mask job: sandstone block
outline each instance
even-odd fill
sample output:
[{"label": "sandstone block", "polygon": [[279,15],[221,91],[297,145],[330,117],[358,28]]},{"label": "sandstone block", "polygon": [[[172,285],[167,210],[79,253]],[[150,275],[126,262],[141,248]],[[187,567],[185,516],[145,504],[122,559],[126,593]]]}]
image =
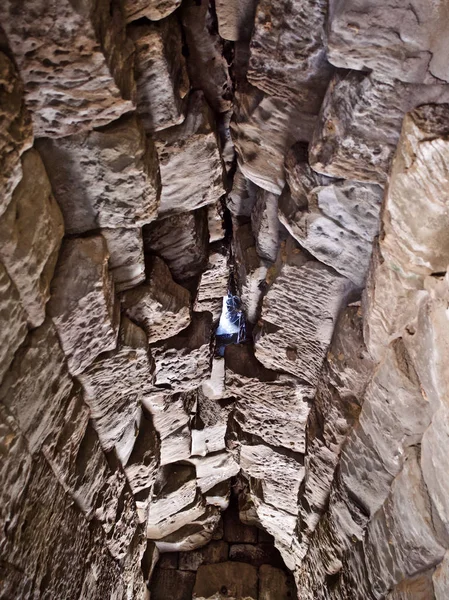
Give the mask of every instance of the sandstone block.
[{"label": "sandstone block", "polygon": [[155,136],[155,141],[160,167],[162,187],[159,215],[165,217],[177,213],[191,211],[211,203],[216,203],[224,192],[222,167],[216,134],[214,130],[211,113],[201,91],[190,93],[185,121],[181,124],[159,132]]},{"label": "sandstone block", "polygon": [[145,252],[157,255],[164,259],[176,281],[182,281],[198,275],[206,268],[209,250],[208,240],[207,214],[204,208],[196,211],[174,216],[157,221],[150,225],[144,227],[143,234]]},{"label": "sandstone block", "polygon": [[290,373],[312,384],[316,383],[323,359],[332,336],[334,324],[349,288],[347,279],[337,275],[319,262],[309,261],[301,266],[285,264],[279,276],[272,285],[264,299],[261,318],[262,328],[255,345],[256,356],[267,368],[276,369]]},{"label": "sandstone block", "polygon": [[41,138],[37,145],[47,170],[55,196],[62,210],[67,234],[80,233],[100,228],[134,228],[155,219],[157,214],[159,198],[159,180],[157,158],[152,142],[146,137],[140,124],[135,116],[131,114],[101,129],[75,135],[55,140]]},{"label": "sandstone block", "polygon": [[300,5],[292,4],[285,0],[262,0],[257,6],[254,29],[251,39],[248,79],[251,83],[271,95],[284,97],[296,101],[302,93],[316,95],[315,103],[318,110],[331,74],[331,66],[327,63],[323,39],[324,26],[327,4],[321,0],[309,0]]},{"label": "sandstone block", "polygon": [[22,170],[20,158],[21,154],[31,146],[33,141],[33,134],[30,114],[25,106],[23,94],[23,84],[12,62],[4,53],[0,51],[0,98],[2,122],[2,129],[0,135],[0,216],[8,205],[15,187],[20,181],[22,174]]},{"label": "sandstone block", "polygon": [[124,4],[124,8],[127,21],[133,21],[145,17],[152,21],[157,21],[166,17],[178,8],[182,0],[125,0]]},{"label": "sandstone block", "polygon": [[260,188],[256,192],[256,202],[251,213],[251,221],[253,233],[256,241],[256,248],[259,256],[263,259],[273,262],[276,260],[279,244],[278,196]]},{"label": "sandstone block", "polygon": [[307,211],[302,207],[290,193],[284,191],[279,201],[279,217],[281,222],[298,242],[315,257],[352,281],[359,287],[363,286],[370,262],[373,238],[378,234],[382,190],[381,186],[349,182],[313,188],[307,196]]},{"label": "sandstone block", "polygon": [[211,353],[212,317],[211,313],[193,313],[191,325],[176,336],[152,346],[152,353],[155,363],[155,386],[169,387],[173,392],[193,390],[198,387],[204,380],[208,378],[211,370]]},{"label": "sandstone block", "polygon": [[221,451],[202,457],[193,457],[189,460],[196,466],[197,483],[203,494],[206,493],[218,484],[229,479],[234,476],[240,471],[240,467],[231,454],[226,451]]},{"label": "sandstone block", "polygon": [[73,384],[68,372],[64,354],[61,349],[56,331],[52,324],[51,320],[47,319],[43,325],[29,333],[25,342],[16,354],[13,362],[0,387],[0,401],[7,406],[15,417],[28,442],[30,451],[33,453],[41,448],[47,437],[57,436],[63,424]]},{"label": "sandstone block", "polygon": [[423,83],[449,82],[449,72],[444,58],[446,51],[445,40],[448,36],[447,21],[447,6],[442,2],[437,2],[430,12],[424,2],[417,1],[407,6],[396,3],[392,5],[369,1],[363,5],[363,11],[355,0],[349,0],[336,5],[329,20],[327,36],[329,62],[342,69],[371,70],[380,77],[392,77],[406,82]]},{"label": "sandstone block", "polygon": [[296,590],[291,577],[289,577],[285,571],[270,565],[261,565],[259,572],[259,600],[282,600],[292,598],[294,598],[296,594]]},{"label": "sandstone block", "polygon": [[179,554],[179,569],[187,571],[197,571],[197,570],[201,564],[214,564],[224,562],[228,559],[228,554],[229,544],[223,541],[212,541],[203,548],[189,552]]},{"label": "sandstone block", "polygon": [[52,285],[52,295],[49,305],[49,313],[55,325],[72,374],[77,375],[90,365],[99,353],[115,349],[118,331],[117,323],[118,317],[114,303],[113,285],[107,267],[108,257],[105,240],[100,235],[86,238],[75,238],[64,241]]},{"label": "sandstone block", "polygon": [[153,600],[166,600],[169,598],[172,600],[190,600],[192,597],[192,592],[195,582],[195,574],[185,571],[166,569],[157,567],[154,574],[151,585],[151,593]]},{"label": "sandstone block", "polygon": [[119,228],[115,229],[102,229],[101,234],[105,238],[109,254],[109,269],[113,278],[116,291],[119,292],[134,287],[140,283],[145,279],[145,270],[142,233],[140,228],[132,229]]},{"label": "sandstone block", "polygon": [[310,148],[310,163],[313,169],[330,176],[355,180],[382,183],[386,181],[390,165],[399,137],[402,121],[405,114],[420,104],[449,102],[448,86],[436,85],[414,85],[388,79],[383,81],[365,73],[351,72],[347,75],[336,74],[329,84]]},{"label": "sandstone block", "polygon": [[19,292],[10,278],[4,266],[0,262],[0,329],[1,333],[0,354],[0,382],[13,359],[15,352],[25,338],[27,333],[27,316],[20,302]]},{"label": "sandstone block", "polygon": [[222,311],[223,298],[227,295],[229,279],[229,269],[227,256],[217,252],[209,254],[209,260],[207,268],[202,274],[200,280],[194,306],[194,310],[198,312],[208,311],[213,314],[214,321],[219,319]]},{"label": "sandstone block", "polygon": [[209,240],[210,244],[221,240],[225,237],[226,233],[224,227],[224,219],[223,208],[220,200],[213,204],[209,204],[207,208],[208,212],[208,218]]},{"label": "sandstone block", "polygon": [[201,513],[195,516],[193,511],[186,510],[185,512],[191,514],[191,522],[184,525],[172,533],[157,541],[156,543],[161,552],[171,552],[175,551],[184,552],[189,552],[204,546],[210,542],[219,522],[221,513],[219,509],[213,506],[206,506],[206,509],[202,508]]},{"label": "sandstone block", "polygon": [[127,31],[134,43],[136,49],[135,60],[135,74],[137,90],[137,110],[147,132],[153,132],[179,124],[184,120],[185,112],[185,98],[189,90],[189,83],[185,61],[182,51],[182,42],[181,29],[175,16],[156,23],[148,23],[129,26]]},{"label": "sandstone block", "polygon": [[152,257],[145,283],[124,293],[121,301],[126,315],[145,330],[150,344],[173,336],[190,325],[190,296],[187,290],[173,281],[169,269],[161,258]]},{"label": "sandstone block", "polygon": [[238,166],[234,175],[232,188],[227,197],[226,200],[227,207],[233,216],[237,217],[241,216],[250,217],[256,200],[256,193],[257,187],[243,175],[239,167]]},{"label": "sandstone block", "polygon": [[135,86],[132,75],[133,47],[126,38],[123,15],[120,7],[109,0],[97,5],[91,3],[83,9],[67,0],[61,2],[49,4],[37,0],[31,5],[17,7],[15,0],[8,0],[1,5],[0,14],[7,38],[18,64],[19,70],[25,84],[26,102],[33,114],[35,132],[37,136],[57,137],[69,135],[92,127],[104,125],[132,109],[135,92]]},{"label": "sandstone block", "polygon": [[152,365],[145,334],[139,327],[124,317],[120,329],[117,349],[109,352],[103,353],[89,366],[78,377],[84,389],[86,402],[89,406],[91,416],[103,447],[107,451],[114,448],[122,464],[126,464],[131,453],[139,426],[141,417],[140,408],[143,396],[150,391],[152,380]]},{"label": "sandstone block", "polygon": [[220,36],[226,40],[234,41],[250,39],[254,24],[254,20],[257,3],[253,0],[242,0],[244,1],[234,0],[229,1],[223,0],[216,1],[216,10],[218,21],[218,28]]},{"label": "sandstone block", "polygon": [[31,150],[22,155],[22,179],[13,192],[11,201],[0,219],[0,236],[2,243],[0,250],[0,257],[19,292],[22,305],[27,312],[29,324],[33,327],[41,325],[45,318],[45,307],[50,295],[50,284],[54,271],[62,238],[64,234],[64,227],[61,212],[53,196],[50,184],[41,159],[35,150]]},{"label": "sandstone block", "polygon": [[272,543],[260,543],[256,544],[231,544],[229,550],[229,556],[230,560],[234,560],[240,562],[246,562],[256,567],[259,567],[266,564],[272,565],[278,568],[282,568],[284,565],[281,557],[279,553]]},{"label": "sandstone block", "polygon": [[433,576],[433,582],[435,593],[435,600],[444,600],[445,595],[447,595],[449,588],[449,556],[446,552],[444,559],[436,569]]},{"label": "sandstone block", "polygon": [[187,0],[182,4],[181,17],[189,53],[187,62],[190,80],[193,88],[203,90],[206,100],[216,113],[222,113],[232,108],[232,97],[233,87],[228,68],[228,64],[224,55],[223,42],[217,32],[216,16],[211,5],[206,2],[199,4],[194,0]]},{"label": "sandstone block", "polygon": [[214,565],[201,565],[198,569],[193,593],[195,598],[202,599],[206,599],[211,597],[218,592],[222,592],[230,597],[237,598],[244,598],[247,600],[257,600],[257,569],[249,564],[228,561],[230,562],[221,563]]}]

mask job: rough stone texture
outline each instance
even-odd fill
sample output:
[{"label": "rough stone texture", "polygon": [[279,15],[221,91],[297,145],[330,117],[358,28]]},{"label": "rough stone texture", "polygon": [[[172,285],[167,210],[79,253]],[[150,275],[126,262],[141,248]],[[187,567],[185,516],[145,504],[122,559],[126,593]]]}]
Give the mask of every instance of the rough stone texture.
[{"label": "rough stone texture", "polygon": [[232,83],[228,68],[228,63],[224,55],[223,43],[217,32],[216,25],[216,16],[211,5],[207,2],[198,3],[194,0],[187,0],[182,4],[181,17],[189,52],[187,63],[190,80],[194,89],[199,89],[203,90],[207,103],[218,113],[222,113],[230,109],[232,105]]},{"label": "rough stone texture", "polygon": [[187,290],[173,281],[169,270],[163,260],[154,256],[147,271],[147,278],[144,284],[124,293],[122,297],[122,306],[126,315],[144,329],[148,338],[148,343],[153,343],[174,336],[190,324],[190,296]]},{"label": "rough stone texture", "polygon": [[257,252],[255,239],[250,224],[240,225],[235,220],[234,225],[234,233],[232,246],[235,264],[238,276],[237,278],[239,293],[245,313],[245,315],[249,322],[253,323],[257,321],[260,311],[260,303],[263,293],[263,288],[266,283],[267,274],[268,274],[269,263],[260,258]]},{"label": "rough stone texture", "polygon": [[185,105],[184,99],[189,91],[189,82],[187,74],[185,60],[182,54],[182,41],[180,27],[175,17],[164,19],[159,23],[149,23],[130,26],[127,31],[134,43],[136,49],[135,60],[135,74],[137,90],[137,110],[147,132],[153,132],[181,123],[184,119]]},{"label": "rough stone texture", "polygon": [[381,186],[346,182],[309,189],[306,197],[307,209],[302,204],[304,197],[300,198],[294,193],[284,192],[279,201],[279,218],[288,231],[302,246],[319,260],[354,282],[358,286],[363,287],[368,272],[374,236],[378,235],[380,206],[383,193]]},{"label": "rough stone texture", "polygon": [[159,199],[159,180],[157,158],[153,144],[146,138],[138,119],[133,115],[125,117],[102,129],[54,140],[42,138],[37,144],[49,176],[55,196],[63,213],[67,233],[81,233],[101,227],[108,228],[126,227],[133,228],[156,219]]},{"label": "rough stone texture", "polygon": [[146,253],[152,253],[162,257],[169,267],[174,279],[182,281],[198,275],[206,268],[208,257],[208,234],[207,213],[205,209],[201,209],[185,214],[177,215],[157,221],[143,229],[144,247]]},{"label": "rough stone texture", "polygon": [[75,6],[67,0],[61,2],[43,3],[38,0],[30,6],[17,6],[14,0],[8,0],[2,3],[0,15],[8,41],[12,49],[25,84],[26,102],[33,115],[34,129],[37,136],[59,137],[69,135],[93,126],[102,126],[132,109],[135,92],[135,86],[132,75],[133,49],[125,34],[124,22],[120,7],[110,0],[96,4],[90,3],[85,7]]},{"label": "rough stone texture", "polygon": [[398,79],[406,82],[423,83],[449,82],[449,73],[445,60],[447,49],[447,6],[442,2],[436,2],[431,11],[422,1],[415,1],[406,7],[399,3],[387,4],[369,1],[361,5],[355,0],[350,0],[345,2],[335,3],[328,26],[328,56],[331,63],[341,68],[360,70],[372,70],[378,76]]},{"label": "rough stone texture", "polygon": [[116,291],[119,292],[134,287],[140,283],[145,279],[145,270],[143,246],[142,232],[140,228],[133,229],[119,228],[117,229],[102,229],[101,234],[105,238],[109,254],[109,267],[114,283]]},{"label": "rough stone texture", "polygon": [[449,100],[447,86],[435,85],[428,86],[407,84],[389,79],[383,81],[365,73],[351,72],[347,75],[335,74],[328,87],[310,149],[310,163],[313,169],[330,176],[382,183],[386,181],[390,165],[399,137],[402,120],[406,112],[421,104],[430,103],[443,103]]},{"label": "rough stone texture", "polygon": [[202,273],[194,305],[194,310],[198,312],[208,311],[213,314],[214,320],[218,320],[222,311],[223,297],[226,296],[228,290],[229,272],[228,261],[225,255],[216,252],[210,255],[207,269]]},{"label": "rough stone texture", "polygon": [[157,21],[166,17],[176,10],[180,4],[180,0],[124,0],[124,9],[127,21],[134,21],[146,16],[150,21]]},{"label": "rough stone texture", "polygon": [[193,313],[191,325],[176,336],[152,346],[152,353],[155,363],[155,385],[167,387],[175,392],[192,390],[198,387],[202,381],[208,377],[211,369],[211,341],[212,315],[208,313]]},{"label": "rough stone texture", "polygon": [[254,30],[251,39],[248,79],[251,83],[271,95],[279,96],[296,102],[303,97],[306,104],[319,107],[331,73],[331,68],[326,59],[323,41],[323,30],[327,4],[321,0],[308,0],[299,5],[283,0],[261,0],[257,6]]},{"label": "rough stone texture", "polygon": [[105,240],[101,235],[85,238],[76,238],[64,241],[51,289],[52,295],[49,305],[49,313],[55,325],[72,374],[78,374],[91,364],[98,354],[115,348],[118,331],[117,322],[118,318],[114,303],[113,286],[107,267],[108,257]]},{"label": "rough stone texture", "polygon": [[222,177],[222,167],[216,135],[213,126],[211,113],[202,93],[198,91],[190,94],[185,121],[179,125],[157,133],[155,140],[159,161],[161,175],[162,187],[159,216],[167,216],[180,212],[191,211],[208,204],[216,202],[224,192]]},{"label": "rough stone texture", "polygon": [[253,233],[256,241],[256,247],[258,255],[263,259],[273,262],[276,260],[279,244],[278,196],[259,188],[256,193],[256,201],[251,214],[251,221]]},{"label": "rough stone texture", "polygon": [[30,150],[22,156],[22,179],[13,192],[11,201],[0,219],[0,236],[2,243],[0,250],[0,257],[19,292],[21,299],[21,303],[28,315],[28,321],[32,327],[40,326],[45,318],[45,306],[50,296],[50,283],[53,275],[64,230],[61,212],[52,194],[51,188],[42,162],[36,150]]},{"label": "rough stone texture", "polygon": [[250,217],[256,200],[255,192],[257,188],[251,181],[246,179],[238,167],[237,168],[234,176],[232,189],[229,193],[226,199],[227,207],[234,217],[243,216]]},{"label": "rough stone texture", "polygon": [[260,583],[259,584],[259,600],[287,600],[295,597],[295,591],[293,582],[289,580],[289,579],[285,572],[269,565],[262,565],[259,572]]},{"label": "rough stone texture", "polygon": [[253,0],[233,0],[229,1],[223,0],[217,0],[215,5],[218,22],[218,30],[220,35],[223,39],[232,41],[245,40],[249,40],[252,32],[257,3]]},{"label": "rough stone texture", "polygon": [[0,170],[1,174],[0,185],[0,216],[6,208],[11,198],[12,193],[22,176],[22,170],[20,158],[21,154],[31,146],[33,139],[31,117],[25,106],[23,95],[23,85],[13,63],[4,52],[0,52],[0,99],[2,126],[0,134]]},{"label": "rough stone texture", "polygon": [[266,367],[287,372],[314,384],[317,379],[325,353],[332,336],[334,323],[348,291],[348,280],[336,274],[320,263],[313,261],[306,261],[302,265],[288,264],[283,265],[282,270],[264,298],[261,319],[261,330],[255,344],[256,356]]},{"label": "rough stone texture", "polygon": [[20,298],[19,293],[10,278],[4,266],[0,262],[0,329],[1,333],[0,356],[0,382],[14,356],[15,352],[24,339],[27,333],[27,316],[20,302]]},{"label": "rough stone texture", "polygon": [[133,447],[141,416],[140,407],[142,396],[150,392],[152,381],[152,366],[149,354],[147,337],[141,329],[123,316],[119,333],[117,349],[107,353],[103,353],[82,373],[78,375],[85,392],[84,396],[103,447],[107,451],[114,448],[122,463],[126,464]]},{"label": "rough stone texture", "polygon": [[257,571],[255,567],[244,563],[232,562],[228,562],[215,565],[201,565],[198,570],[193,592],[195,598],[202,599],[210,598],[215,593],[223,587],[226,589],[225,594],[232,598],[243,598],[251,600],[256,600],[257,596]]}]

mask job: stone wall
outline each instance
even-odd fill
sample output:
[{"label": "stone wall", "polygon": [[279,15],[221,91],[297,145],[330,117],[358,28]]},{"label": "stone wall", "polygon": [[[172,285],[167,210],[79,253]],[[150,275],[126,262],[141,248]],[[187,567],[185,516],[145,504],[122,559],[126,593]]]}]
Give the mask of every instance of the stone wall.
[{"label": "stone wall", "polygon": [[[2,0],[0,8],[0,598],[158,599],[159,581],[176,577],[184,597],[265,597],[261,590],[280,564],[234,560],[233,540],[218,537],[223,513],[229,505],[231,478],[238,477],[240,520],[268,533],[295,580],[300,600],[445,600],[449,595],[449,480],[446,469],[449,441],[449,135],[448,8],[444,0],[408,4],[349,0],[202,0],[103,0],[96,2]],[[214,334],[228,288],[239,295],[246,318],[246,341],[226,347],[224,359],[216,352]],[[213,545],[232,544],[218,560],[194,570],[180,567],[212,552]],[[215,590],[199,585],[219,572],[228,581]],[[230,583],[248,579],[256,588],[235,590]]]}]

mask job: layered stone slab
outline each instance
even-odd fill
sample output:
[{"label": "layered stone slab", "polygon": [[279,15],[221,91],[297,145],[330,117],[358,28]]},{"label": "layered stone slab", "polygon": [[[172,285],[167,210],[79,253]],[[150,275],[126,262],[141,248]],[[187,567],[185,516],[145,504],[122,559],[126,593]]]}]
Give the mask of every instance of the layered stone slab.
[{"label": "layered stone slab", "polygon": [[109,267],[115,286],[116,291],[119,292],[136,286],[145,279],[145,270],[142,233],[141,228],[132,229],[122,228],[114,229],[102,229],[101,232],[106,241],[109,253]]},{"label": "layered stone slab", "polygon": [[125,33],[125,25],[121,8],[108,0],[107,4],[90,4],[82,9],[67,0],[61,2],[42,5],[38,0],[27,6],[17,6],[14,0],[8,0],[2,3],[0,14],[9,44],[14,53],[25,88],[27,104],[32,113],[36,136],[61,137],[94,127],[102,126],[133,109],[135,86],[132,73],[133,57],[133,48]]},{"label": "layered stone slab", "polygon": [[175,17],[164,19],[159,23],[152,23],[138,24],[128,27],[127,31],[134,43],[136,51],[135,56],[135,74],[137,90],[137,110],[147,132],[153,132],[179,124],[184,120],[185,112],[185,104],[184,100],[189,90],[189,82],[186,67],[185,59],[182,53],[182,39],[180,25]]},{"label": "layered stone slab", "polygon": [[39,326],[45,320],[45,307],[50,295],[50,283],[53,275],[64,230],[62,214],[53,196],[50,184],[43,163],[37,151],[31,149],[22,156],[22,179],[13,192],[11,201],[0,219],[0,236],[2,243],[0,250],[0,257],[20,294],[22,305],[27,313],[29,324],[33,327]]},{"label": "layered stone slab", "polygon": [[123,118],[104,128],[59,139],[40,139],[37,146],[42,157],[51,182],[53,191],[63,213],[67,233],[76,234],[100,228],[134,228],[150,222],[156,218],[159,200],[159,178],[157,157],[152,142],[146,137],[141,124],[134,114]]},{"label": "layered stone slab", "polygon": [[176,10],[181,3],[181,0],[124,0],[124,8],[127,21],[132,21],[140,19],[144,17],[152,21],[157,21],[166,17]]},{"label": "layered stone slab", "polygon": [[108,255],[104,237],[98,236],[68,239],[63,244],[52,285],[52,295],[48,306],[50,315],[55,325],[72,374],[77,375],[87,368],[100,353],[114,349],[116,345],[118,330],[118,316],[111,277],[108,271]]},{"label": "layered stone slab", "polygon": [[206,268],[207,264],[209,249],[208,241],[209,237],[206,209],[200,209],[193,212],[185,213],[155,221],[154,223],[144,227],[143,234],[145,252],[157,255],[164,259],[176,281],[182,281],[198,275]]},{"label": "layered stone slab", "polygon": [[449,82],[449,72],[446,62],[448,29],[447,22],[447,7],[443,1],[436,2],[430,11],[426,3],[419,0],[407,5],[396,2],[389,4],[369,1],[362,4],[356,0],[346,0],[335,5],[330,15],[327,34],[328,56],[330,62],[340,68],[359,70],[371,70],[379,77],[392,77],[409,83],[432,83]]},{"label": "layered stone slab", "polygon": [[25,105],[23,93],[23,84],[12,61],[4,53],[0,51],[0,97],[2,121],[2,129],[0,135],[0,216],[3,212],[11,199],[12,192],[22,177],[22,168],[19,156],[33,144],[33,134],[30,114]]},{"label": "layered stone slab", "polygon": [[143,327],[148,337],[148,344],[172,337],[190,325],[190,296],[188,290],[177,284],[173,280],[169,270],[163,260],[157,257],[152,257],[149,265],[147,278],[144,284],[124,293],[121,299],[123,309],[128,317]]},{"label": "layered stone slab", "polygon": [[222,177],[222,167],[217,140],[213,125],[212,115],[201,91],[190,93],[185,121],[181,124],[157,133],[155,140],[160,166],[162,189],[159,216],[167,216],[182,212],[191,211],[217,201],[224,192]]},{"label": "layered stone slab", "polygon": [[218,0],[215,5],[218,22],[218,28],[220,36],[226,40],[232,41],[245,40],[249,40],[252,32],[257,3],[253,0],[233,0],[229,1],[223,0]]}]

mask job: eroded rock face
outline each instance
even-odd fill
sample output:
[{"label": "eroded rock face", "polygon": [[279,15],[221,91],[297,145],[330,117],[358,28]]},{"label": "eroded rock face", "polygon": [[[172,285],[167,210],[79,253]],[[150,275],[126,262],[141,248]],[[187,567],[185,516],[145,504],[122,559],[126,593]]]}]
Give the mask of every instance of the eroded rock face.
[{"label": "eroded rock face", "polygon": [[59,137],[69,135],[91,127],[105,125],[132,109],[135,93],[135,85],[132,75],[133,49],[126,37],[123,17],[120,7],[110,0],[98,5],[74,6],[68,0],[57,4],[48,4],[38,1],[29,6],[17,6],[14,0],[9,0],[2,5],[0,14],[7,38],[18,64],[19,70],[25,84],[26,102],[32,114],[36,136]]},{"label": "eroded rock face", "polygon": [[446,465],[449,448],[449,274],[449,81],[447,77],[447,6],[437,0],[430,7],[417,0],[408,6],[368,0],[224,2],[161,0],[22,3],[6,0],[0,7],[0,465],[0,597],[182,600],[242,597],[267,600],[448,600],[449,486]]},{"label": "eroded rock face", "polygon": [[55,195],[63,213],[67,232],[75,234],[101,228],[137,227],[156,219],[159,199],[159,177],[156,153],[151,141],[146,138],[140,123],[134,115],[122,119],[102,129],[54,140],[49,139],[39,140],[38,147],[45,164]]}]

